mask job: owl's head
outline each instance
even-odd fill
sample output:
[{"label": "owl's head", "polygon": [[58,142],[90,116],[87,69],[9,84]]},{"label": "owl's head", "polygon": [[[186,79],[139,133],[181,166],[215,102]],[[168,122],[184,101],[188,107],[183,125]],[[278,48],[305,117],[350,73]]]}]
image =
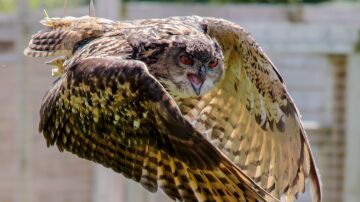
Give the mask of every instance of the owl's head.
[{"label": "owl's head", "polygon": [[217,41],[211,38],[207,35],[203,33],[198,32],[194,33],[174,35],[169,34],[169,38],[165,36],[166,40],[154,40],[142,54],[144,62],[148,64],[150,73],[156,77],[173,97],[178,98],[184,98],[197,96],[201,96],[213,88],[219,80],[222,74],[224,61],[221,49]]}]

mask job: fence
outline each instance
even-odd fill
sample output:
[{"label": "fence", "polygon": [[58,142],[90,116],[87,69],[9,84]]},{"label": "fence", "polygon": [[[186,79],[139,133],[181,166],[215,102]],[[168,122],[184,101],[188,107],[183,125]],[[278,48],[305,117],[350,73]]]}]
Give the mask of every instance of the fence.
[{"label": "fence", "polygon": [[[148,18],[157,18],[178,15],[196,15],[220,17],[231,20],[247,28],[257,40],[283,74],[289,90],[300,110],[318,162],[323,183],[324,201],[357,201],[360,196],[360,181],[358,173],[360,169],[359,147],[360,141],[360,125],[356,122],[360,109],[356,106],[360,100],[360,84],[358,78],[360,74],[360,57],[356,49],[360,42],[360,5],[329,4],[288,6],[240,5],[171,4],[135,3],[121,4],[115,0],[109,0],[106,5],[97,1],[97,15],[114,19],[119,16],[123,19]],[[43,64],[43,60],[36,61],[27,59],[22,56],[22,51],[30,35],[40,28],[38,21],[42,16],[42,11],[30,12],[26,9],[26,0],[21,0],[16,15],[0,15],[0,85],[4,87],[0,89],[0,165],[0,201],[10,202],[14,201],[21,202],[50,201],[54,202],[77,201],[111,202],[120,201],[168,201],[162,194],[149,194],[137,184],[127,181],[120,175],[67,153],[60,153],[54,148],[46,149],[43,138],[37,133],[38,111],[42,96],[51,84],[50,69]],[[87,13],[87,8],[68,9],[69,15],[80,16]],[[55,10],[50,12],[51,16],[62,15],[63,10]],[[309,201],[307,194],[301,197],[301,201]]]}]

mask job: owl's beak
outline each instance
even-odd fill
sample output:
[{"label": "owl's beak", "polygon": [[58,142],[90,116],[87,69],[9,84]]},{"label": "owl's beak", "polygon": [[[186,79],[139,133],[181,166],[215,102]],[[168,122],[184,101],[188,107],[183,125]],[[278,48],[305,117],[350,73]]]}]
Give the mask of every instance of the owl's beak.
[{"label": "owl's beak", "polygon": [[196,95],[200,95],[201,89],[202,86],[206,78],[206,76],[207,70],[205,66],[201,66],[198,72],[198,74],[189,73],[188,72],[187,77],[191,84],[193,89],[196,94]]},{"label": "owl's beak", "polygon": [[203,66],[200,67],[198,73],[199,77],[204,81],[206,77],[207,71],[207,67],[203,65]]}]

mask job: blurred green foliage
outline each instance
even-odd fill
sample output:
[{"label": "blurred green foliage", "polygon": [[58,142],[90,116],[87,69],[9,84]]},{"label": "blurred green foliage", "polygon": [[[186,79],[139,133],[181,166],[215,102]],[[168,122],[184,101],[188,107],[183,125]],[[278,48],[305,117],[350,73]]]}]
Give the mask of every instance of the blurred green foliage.
[{"label": "blurred green foliage", "polygon": [[207,3],[283,3],[281,4],[288,3],[297,3],[301,2],[306,3],[318,3],[323,2],[330,1],[332,0],[124,0],[127,1],[139,1],[154,2],[158,1],[159,2],[188,2]]},{"label": "blurred green foliage", "polygon": [[[60,8],[64,6],[64,0],[28,0],[29,7],[32,9],[42,8],[49,9],[56,8]],[[7,12],[14,11],[16,7],[17,0],[0,0],[0,12]],[[73,7],[81,5],[86,5],[90,1],[86,0],[67,0],[67,6],[69,7]]]},{"label": "blurred green foliage", "polygon": [[[137,1],[158,2],[184,2],[188,3],[192,2],[201,3],[255,3],[277,3],[281,4],[292,3],[316,3],[332,1],[339,1],[337,0],[123,0],[123,2]],[[64,6],[64,0],[28,0],[30,9],[42,8],[49,9],[56,8],[60,8]],[[16,7],[17,0],[0,0],[0,12],[7,12],[14,11]],[[87,5],[90,0],[67,0],[67,7],[73,7],[81,5]],[[360,1],[360,0],[342,0],[345,1]],[[106,0],[97,0],[102,1],[106,2]]]},{"label": "blurred green foliage", "polygon": [[[62,7],[64,6],[64,0],[30,0],[29,2],[29,6],[32,8],[37,8],[41,7],[46,8],[50,8],[48,9]],[[88,2],[88,0],[67,0],[67,5],[68,7],[82,5],[86,5]]]},{"label": "blurred green foliage", "polygon": [[14,0],[0,0],[0,12],[4,12],[14,10],[15,8],[15,4]]}]

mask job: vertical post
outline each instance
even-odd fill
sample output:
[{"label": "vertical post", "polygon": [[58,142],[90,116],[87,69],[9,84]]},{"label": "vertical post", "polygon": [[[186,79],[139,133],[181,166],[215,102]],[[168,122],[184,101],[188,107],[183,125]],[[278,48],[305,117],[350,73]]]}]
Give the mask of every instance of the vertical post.
[{"label": "vertical post", "polygon": [[93,196],[93,202],[125,202],[129,201],[127,191],[128,193],[127,187],[125,183],[127,179],[124,179],[120,174],[116,173],[110,169],[104,167],[100,165],[95,165],[94,168],[94,173]]},{"label": "vertical post", "polygon": [[360,107],[359,108],[360,100],[360,82],[359,78],[360,72],[360,55],[358,52],[357,54],[353,54],[348,57],[348,76],[346,98],[347,98],[346,105],[347,106],[346,113],[346,126],[347,138],[346,142],[347,146],[346,148],[345,171],[344,201],[349,202],[355,202],[359,201],[360,195],[359,189],[360,185],[360,177],[359,173],[360,167],[360,156],[359,158],[360,150],[360,125],[359,121]]},{"label": "vertical post", "polygon": [[107,0],[106,3],[104,1],[98,0],[96,0],[94,1],[96,10],[96,15],[99,17],[107,18],[113,20],[119,20],[120,13],[121,9],[121,0]]},{"label": "vertical post", "polygon": [[31,106],[29,99],[28,76],[28,72],[27,67],[23,53],[23,51],[26,45],[26,39],[28,36],[28,26],[26,21],[28,18],[28,4],[27,0],[17,0],[17,13],[16,34],[17,32],[16,41],[16,51],[17,55],[16,72],[17,85],[14,91],[17,97],[16,132],[15,139],[16,137],[16,183],[15,202],[21,202],[25,201],[32,202],[30,186],[30,172],[31,164],[30,158],[31,154],[31,133],[32,129],[31,125],[31,118],[30,114]]},{"label": "vertical post", "polygon": [[346,55],[342,54],[332,54],[328,56],[332,66],[334,76],[333,77],[333,100],[332,131],[329,140],[329,147],[328,153],[329,157],[328,168],[327,172],[332,174],[329,175],[330,179],[324,179],[324,186],[327,191],[323,196],[326,197],[326,201],[343,201],[342,195],[343,191],[344,173],[344,159],[346,135],[345,128],[345,111],[346,101],[345,94],[347,87],[347,59]]},{"label": "vertical post", "polygon": [[[93,202],[124,202],[128,201],[127,195],[127,191],[126,180],[117,173],[109,169],[105,168],[100,165],[94,165],[94,171],[93,198]],[[94,0],[95,6],[95,13],[97,17],[101,17],[106,18],[113,20],[119,20],[120,12],[120,5],[121,0],[107,0],[106,2],[99,0]]]}]

